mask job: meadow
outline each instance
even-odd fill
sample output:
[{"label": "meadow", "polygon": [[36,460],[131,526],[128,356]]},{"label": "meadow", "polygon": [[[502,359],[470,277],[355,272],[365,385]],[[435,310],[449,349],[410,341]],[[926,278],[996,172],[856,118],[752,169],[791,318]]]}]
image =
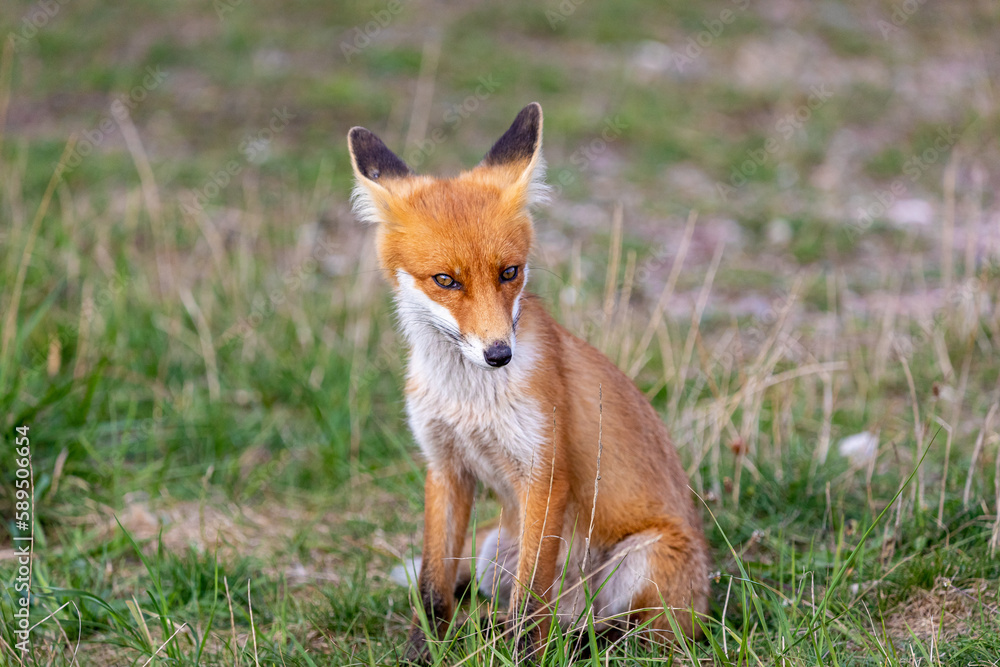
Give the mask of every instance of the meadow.
[{"label": "meadow", "polygon": [[[850,2],[589,0],[532,2],[143,0],[118,6],[93,0],[8,0],[0,21],[0,442],[4,443],[0,477],[0,665],[397,665],[411,618],[410,593],[388,574],[421,546],[422,463],[403,416],[402,389],[405,356],[371,234],[350,212],[351,167],[344,137],[353,124],[371,128],[417,171],[444,175],[475,165],[524,104],[539,100],[545,111],[544,148],[554,200],[535,214],[537,236],[530,285],[561,323],[605,352],[638,384],[668,425],[700,501],[717,572],[705,639],[666,649],[555,631],[540,665],[1000,665],[1000,102],[1000,6],[987,0]],[[435,650],[436,665],[513,665],[513,647],[479,619],[480,599]],[[29,651],[19,650],[19,548],[31,533]],[[18,527],[21,457],[17,438],[30,448],[31,529]],[[481,488],[473,518],[495,517],[496,500]]]}]

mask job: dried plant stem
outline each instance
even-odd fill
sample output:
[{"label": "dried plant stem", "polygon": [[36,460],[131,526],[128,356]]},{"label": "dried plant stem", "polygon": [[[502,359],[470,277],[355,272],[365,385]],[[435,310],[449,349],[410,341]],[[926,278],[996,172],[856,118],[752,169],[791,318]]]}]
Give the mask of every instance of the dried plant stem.
[{"label": "dried plant stem", "polygon": [[938,525],[944,528],[943,517],[949,467],[951,449],[953,437],[953,428],[949,425],[938,418],[934,419],[945,429],[947,434],[945,452],[945,458],[940,489],[937,519]]},{"label": "dried plant stem", "polygon": [[10,39],[5,39],[2,54],[0,57],[0,152],[2,152],[4,140],[4,134],[11,93],[11,89],[14,42]]},{"label": "dried plant stem", "polygon": [[[3,324],[2,337],[0,341],[0,360],[6,359],[9,345],[14,336],[22,291],[28,267],[39,230],[57,186],[62,181],[62,171],[58,166],[51,176],[30,228],[23,252]],[[76,136],[74,135],[68,140],[58,164],[62,165],[71,154],[76,144]]]},{"label": "dried plant stem", "polygon": [[153,238],[153,247],[157,270],[157,289],[159,297],[164,298],[174,283],[171,263],[163,256],[160,242],[164,240],[162,206],[154,175],[146,152],[139,135],[130,115],[125,114],[116,118],[123,137],[139,176],[144,205],[149,215]]},{"label": "dried plant stem", "polygon": [[975,276],[976,268],[976,242],[980,238],[979,229],[982,218],[982,203],[985,175],[981,164],[974,162],[971,169],[972,191],[969,197],[968,214],[966,228],[966,241],[964,265],[964,275],[966,280],[970,280]]},{"label": "dried plant stem", "polygon": [[996,517],[992,531],[990,543],[991,551],[991,557],[995,557],[997,551],[1000,546],[1000,439],[998,439],[998,443],[996,455],[995,474],[995,506],[994,513]]},{"label": "dried plant stem", "polygon": [[[921,424],[918,401],[914,380],[905,356],[901,352],[899,356],[907,381],[911,398],[914,423],[915,447],[915,460],[919,460],[920,454],[923,450],[923,440],[924,430]],[[911,496],[915,503],[915,508],[924,509],[924,483],[923,468],[921,465],[917,473],[917,484],[914,491],[915,497]]]},{"label": "dried plant stem", "polygon": [[636,254],[635,250],[630,250],[627,256],[623,286],[619,298],[619,312],[618,323],[615,328],[617,332],[615,337],[619,345],[619,360],[618,364],[620,368],[626,365],[630,349],[631,336],[628,335],[628,323],[629,307],[636,264]]},{"label": "dried plant stem", "polygon": [[699,334],[701,320],[703,316],[717,271],[721,262],[725,247],[725,240],[718,243],[713,256],[692,314],[691,323],[681,359],[680,371],[676,378],[676,383],[669,410],[670,415],[676,416],[678,407],[684,384],[690,366],[696,339]]},{"label": "dried plant stem", "polygon": [[432,104],[436,76],[441,53],[442,43],[441,30],[431,29],[425,39],[411,117],[405,143],[406,147],[415,147],[424,141],[429,123],[430,111]]},{"label": "dried plant stem", "polygon": [[644,354],[650,344],[654,334],[662,324],[662,318],[666,305],[673,293],[688,251],[698,215],[697,211],[691,210],[670,273],[658,300],[656,306],[636,349],[636,357],[628,370],[629,377],[634,378],[641,368]]},{"label": "dried plant stem", "polygon": [[960,150],[957,146],[953,151],[950,159],[945,169],[943,177],[943,190],[945,207],[941,246],[942,280],[945,290],[950,291],[954,281],[954,251],[955,215],[955,197],[957,173],[961,155]]},{"label": "dried plant stem", "polygon": [[994,418],[1000,408],[1000,403],[994,403],[989,410],[977,437],[972,454],[963,494],[963,507],[968,509],[970,502],[971,489],[974,475],[977,469],[977,463],[987,436],[991,431]]},{"label": "dried plant stem", "polygon": [[601,351],[606,352],[612,328],[611,323],[615,305],[615,295],[617,288],[617,279],[620,260],[623,231],[623,203],[617,202],[613,213],[611,243],[609,251],[602,312],[600,347]]},{"label": "dried plant stem", "polygon": [[185,287],[178,290],[181,301],[195,325],[199,338],[201,354],[205,365],[206,377],[210,400],[214,402],[219,400],[221,393],[221,387],[219,379],[215,350],[209,324],[203,312],[197,303],[189,289]]},{"label": "dried plant stem", "polygon": [[813,480],[820,466],[825,463],[828,455],[832,429],[832,421],[834,405],[833,382],[831,375],[823,372],[820,376],[823,386],[823,420],[817,445],[813,452],[807,488],[811,490]]},{"label": "dried plant stem", "polygon": [[599,384],[599,432],[597,462],[594,485],[594,495],[592,503],[591,514],[587,537],[585,543],[585,550],[582,568],[582,572],[586,573],[589,564],[590,548],[591,541],[596,512],[596,504],[598,493],[600,479],[601,461],[603,450],[603,391],[602,384]]}]

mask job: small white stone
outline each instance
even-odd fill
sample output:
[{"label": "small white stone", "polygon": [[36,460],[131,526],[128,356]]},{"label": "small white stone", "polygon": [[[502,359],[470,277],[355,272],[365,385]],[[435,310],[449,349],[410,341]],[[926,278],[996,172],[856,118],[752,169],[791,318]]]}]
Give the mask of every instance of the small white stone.
[{"label": "small white stone", "polygon": [[767,236],[770,243],[777,246],[785,246],[792,240],[793,232],[791,225],[786,219],[778,218],[769,222],[767,226]]},{"label": "small white stone", "polygon": [[866,466],[877,456],[878,448],[878,436],[869,432],[866,431],[843,438],[838,445],[838,450],[841,456],[848,458],[853,466],[858,467]]},{"label": "small white stone", "polygon": [[390,580],[399,585],[405,587],[417,584],[422,560],[419,556],[414,558],[406,559],[392,569],[389,576]]},{"label": "small white stone", "polygon": [[632,66],[637,78],[641,80],[650,80],[669,70],[673,62],[673,52],[667,45],[656,41],[649,40],[639,43],[631,62]]},{"label": "small white stone", "polygon": [[934,220],[934,207],[926,200],[909,198],[897,201],[891,205],[886,216],[895,224],[900,226],[915,225],[927,226]]}]

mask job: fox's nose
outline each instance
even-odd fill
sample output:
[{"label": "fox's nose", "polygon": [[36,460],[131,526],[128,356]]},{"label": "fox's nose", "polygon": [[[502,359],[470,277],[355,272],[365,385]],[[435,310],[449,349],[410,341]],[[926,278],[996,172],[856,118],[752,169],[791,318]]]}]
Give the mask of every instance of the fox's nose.
[{"label": "fox's nose", "polygon": [[501,341],[497,341],[484,350],[484,358],[489,365],[495,367],[501,367],[507,364],[512,359],[512,353],[511,349],[507,343]]}]

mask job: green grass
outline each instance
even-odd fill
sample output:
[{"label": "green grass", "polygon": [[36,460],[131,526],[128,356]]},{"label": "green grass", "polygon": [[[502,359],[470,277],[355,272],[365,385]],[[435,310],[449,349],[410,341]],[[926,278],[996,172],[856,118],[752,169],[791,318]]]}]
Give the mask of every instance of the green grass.
[{"label": "green grass", "polygon": [[[998,448],[1000,263],[986,227],[998,205],[987,184],[1000,159],[998,107],[948,41],[967,38],[984,50],[998,38],[996,10],[970,1],[957,10],[925,3],[899,34],[883,41],[875,21],[892,15],[892,2],[862,12],[845,3],[776,20],[751,5],[686,69],[642,65],[638,55],[680,49],[731,3],[581,3],[552,29],[546,14],[560,5],[521,2],[431,10],[409,3],[348,63],[339,46],[387,4],[235,2],[221,18],[212,4],[179,1],[112,7],[89,1],[64,3],[36,35],[4,54],[0,88],[0,429],[11,453],[18,426],[29,426],[33,480],[32,665],[395,665],[412,618],[410,593],[389,581],[388,572],[421,544],[422,467],[402,412],[405,358],[370,236],[349,214],[350,168],[344,138],[350,125],[366,124],[403,155],[438,128],[445,133],[420,170],[445,174],[475,163],[528,100],[544,104],[549,175],[569,183],[535,221],[540,234],[531,285],[560,320],[630,371],[669,426],[700,497],[717,572],[704,640],[668,650],[628,638],[616,645],[554,629],[542,664],[885,665],[992,665],[1000,651]],[[0,664],[14,664],[16,466],[12,453],[0,469],[0,580]],[[514,647],[480,619],[481,598],[461,612],[437,656],[439,664],[511,665]],[[130,113],[140,147],[118,126],[60,182],[52,174],[69,141],[84,142],[152,66],[168,73]],[[856,213],[897,182],[936,211],[930,226],[900,225],[885,211],[860,230]],[[826,81],[835,94],[787,138],[776,123],[808,102],[810,85]],[[933,146],[941,126],[967,127],[957,144],[910,178],[905,161]],[[725,199],[716,188],[771,137],[779,140],[776,152]],[[840,439],[862,431],[878,434],[877,458],[856,466],[837,451]],[[415,110],[425,55],[441,48],[427,113]],[[294,115],[251,159],[243,141],[267,128],[276,107]],[[0,19],[0,34],[18,30],[40,5],[20,1]],[[498,87],[459,121],[451,112],[475,93],[482,77],[495,77]],[[684,262],[663,314],[649,325],[675,260]],[[594,142],[615,117],[625,128],[597,152]],[[692,241],[678,260],[690,210],[700,211]],[[482,489],[476,512],[492,519],[497,502]],[[215,192],[208,187],[230,161],[239,171]],[[720,242],[727,244],[717,273],[708,268]],[[703,289],[709,298],[700,317],[691,317]],[[613,223],[621,201],[623,232]]]}]

